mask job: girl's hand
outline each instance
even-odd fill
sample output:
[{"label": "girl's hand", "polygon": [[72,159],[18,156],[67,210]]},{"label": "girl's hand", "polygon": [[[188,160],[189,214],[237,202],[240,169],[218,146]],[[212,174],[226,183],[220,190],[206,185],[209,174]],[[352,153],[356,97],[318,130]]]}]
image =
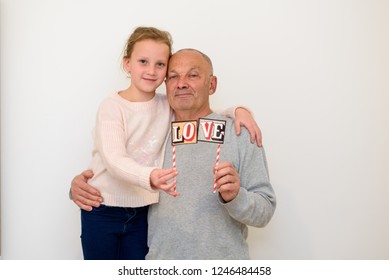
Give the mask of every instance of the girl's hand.
[{"label": "girl's hand", "polygon": [[261,131],[255,120],[250,112],[244,108],[240,107],[238,107],[235,112],[235,127],[237,135],[239,135],[241,131],[241,126],[242,126],[246,127],[250,134],[251,138],[251,143],[257,142],[258,147],[262,147],[262,136]]},{"label": "girl's hand", "polygon": [[176,181],[175,177],[176,177],[178,173],[173,169],[175,168],[165,169],[159,169],[157,168],[152,171],[150,175],[150,183],[153,188],[159,189],[164,191],[168,194],[174,197],[178,196],[180,194],[173,189],[176,185]]}]

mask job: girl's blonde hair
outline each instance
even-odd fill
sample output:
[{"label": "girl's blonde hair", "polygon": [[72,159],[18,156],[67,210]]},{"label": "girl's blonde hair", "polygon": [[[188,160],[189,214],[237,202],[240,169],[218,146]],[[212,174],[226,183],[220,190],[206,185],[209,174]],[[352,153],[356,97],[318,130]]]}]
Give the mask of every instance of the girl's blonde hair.
[{"label": "girl's blonde hair", "polygon": [[169,58],[172,54],[172,42],[173,44],[172,38],[169,32],[158,29],[154,27],[144,27],[140,26],[142,27],[137,27],[130,36],[127,41],[125,47],[123,57],[128,59],[130,58],[134,48],[135,43],[136,43],[143,40],[149,39],[166,44],[169,48]]}]

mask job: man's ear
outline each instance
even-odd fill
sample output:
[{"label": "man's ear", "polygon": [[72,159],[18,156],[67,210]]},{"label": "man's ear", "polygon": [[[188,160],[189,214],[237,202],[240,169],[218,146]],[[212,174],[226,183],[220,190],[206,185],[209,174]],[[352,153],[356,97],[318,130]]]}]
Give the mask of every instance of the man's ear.
[{"label": "man's ear", "polygon": [[217,88],[217,77],[215,76],[211,76],[210,78],[210,82],[209,95],[212,95],[214,92],[215,94],[215,92]]}]

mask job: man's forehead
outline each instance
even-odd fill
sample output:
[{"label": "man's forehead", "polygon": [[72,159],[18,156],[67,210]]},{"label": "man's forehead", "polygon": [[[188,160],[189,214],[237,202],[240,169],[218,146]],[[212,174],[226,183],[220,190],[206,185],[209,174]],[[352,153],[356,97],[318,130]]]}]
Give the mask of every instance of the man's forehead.
[{"label": "man's forehead", "polygon": [[169,66],[168,64],[169,71],[179,72],[184,71],[200,70],[204,70],[206,67],[206,65],[204,61],[201,57],[197,57],[190,55],[182,55],[178,56],[176,57],[173,56],[169,62]]},{"label": "man's forehead", "polygon": [[184,64],[180,64],[182,65],[176,64],[178,65],[170,65],[168,71],[171,72],[175,72],[179,73],[183,72],[200,71],[202,70],[202,67],[194,65]]}]

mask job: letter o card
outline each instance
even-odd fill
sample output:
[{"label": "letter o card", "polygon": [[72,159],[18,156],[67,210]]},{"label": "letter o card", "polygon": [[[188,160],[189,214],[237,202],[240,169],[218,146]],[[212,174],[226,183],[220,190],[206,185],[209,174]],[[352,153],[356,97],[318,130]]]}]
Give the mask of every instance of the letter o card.
[{"label": "letter o card", "polygon": [[172,143],[173,145],[186,144],[193,144],[197,143],[197,121],[195,120],[193,121],[187,121],[179,122],[181,121],[173,122],[171,124],[171,133]]}]

